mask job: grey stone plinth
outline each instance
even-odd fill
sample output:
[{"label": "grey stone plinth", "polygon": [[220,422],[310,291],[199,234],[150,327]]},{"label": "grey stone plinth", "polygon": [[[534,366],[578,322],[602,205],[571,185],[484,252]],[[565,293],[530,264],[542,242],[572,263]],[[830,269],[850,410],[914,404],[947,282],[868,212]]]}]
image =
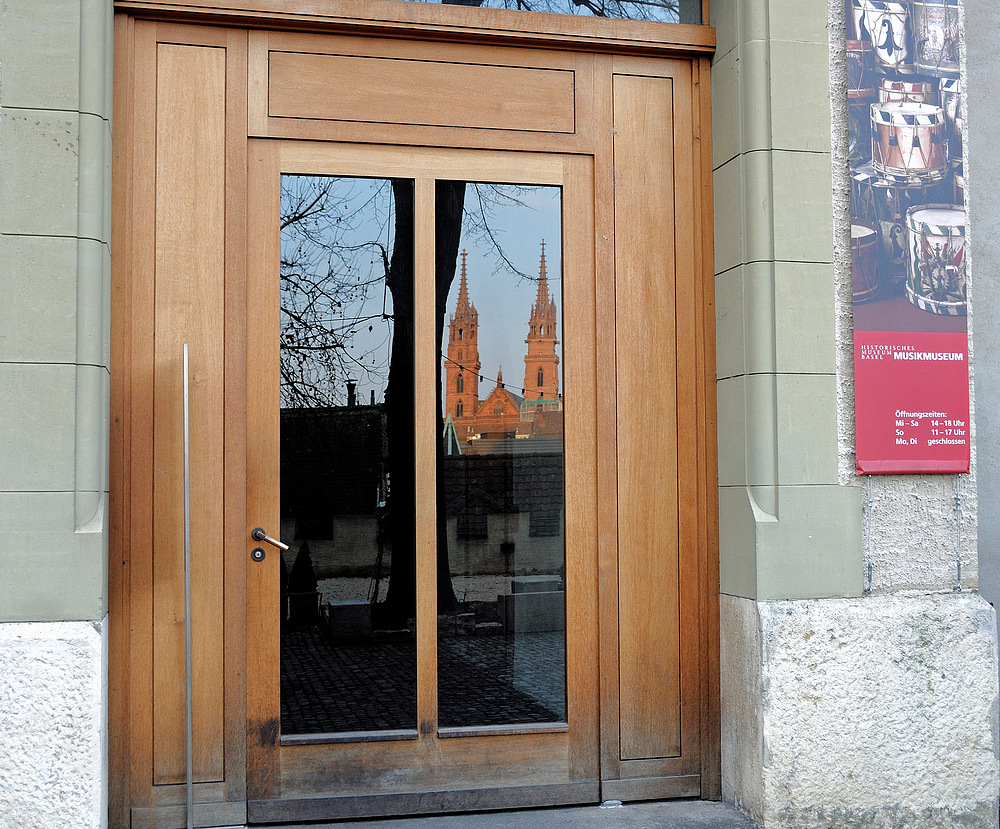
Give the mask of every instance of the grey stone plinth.
[{"label": "grey stone plinth", "polygon": [[0,825],[6,829],[98,829],[107,825],[106,774],[107,763],[106,722],[106,625],[84,622],[0,624]]},{"label": "grey stone plinth", "polygon": [[944,593],[851,599],[755,602],[723,595],[721,602],[722,770],[724,796],[769,829],[896,829],[943,829],[957,826],[996,829],[1000,774],[996,748],[998,699],[995,611],[977,595]]},{"label": "grey stone plinth", "polygon": [[499,596],[499,610],[508,634],[532,633],[565,630],[565,594],[560,591],[547,591],[545,592],[528,592]]},{"label": "grey stone plinth", "polygon": [[511,578],[511,593],[516,594],[544,592],[557,592],[562,590],[561,580],[559,576],[553,575],[537,575],[535,576],[520,576]]},{"label": "grey stone plinth", "polygon": [[335,642],[346,641],[353,641],[370,638],[372,633],[371,614],[371,605],[367,600],[353,599],[329,600],[323,609],[331,640]]}]

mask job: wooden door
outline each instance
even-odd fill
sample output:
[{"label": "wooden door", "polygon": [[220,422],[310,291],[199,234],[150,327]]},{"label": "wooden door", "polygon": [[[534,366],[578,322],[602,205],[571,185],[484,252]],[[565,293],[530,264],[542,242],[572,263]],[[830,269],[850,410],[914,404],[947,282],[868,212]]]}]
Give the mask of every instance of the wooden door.
[{"label": "wooden door", "polygon": [[[328,719],[335,725],[316,724],[316,712],[291,712],[293,685],[292,651],[302,639],[280,629],[291,625],[280,592],[280,557],[276,549],[248,569],[248,776],[250,821],[322,819],[356,815],[595,801],[598,797],[596,532],[588,518],[596,509],[596,482],[591,474],[597,428],[591,403],[595,395],[592,166],[587,159],[573,156],[254,140],[250,146],[249,202],[272,208],[252,211],[248,237],[248,307],[253,309],[253,336],[248,339],[248,525],[283,528],[293,546],[311,543],[315,560],[322,535],[330,547],[354,546],[341,554],[354,557],[365,542],[344,532],[309,530],[314,520],[285,499],[311,496],[279,476],[305,476],[308,461],[288,462],[289,438],[306,409],[295,400],[289,360],[282,352],[305,311],[306,296],[287,286],[300,272],[279,268],[294,255],[280,244],[279,188],[291,176],[322,176],[350,182],[413,182],[413,416],[415,465],[394,465],[388,492],[385,521],[415,518],[415,613],[409,624],[415,646],[416,680],[413,718],[385,724],[385,716]],[[468,646],[506,649],[515,661],[545,637],[565,638],[565,706],[547,715],[513,711],[498,719],[491,710],[447,719],[442,684],[452,681],[437,666],[454,613],[439,607],[438,533],[448,533],[452,571],[458,556],[455,520],[439,520],[437,475],[446,467],[436,457],[443,426],[439,396],[435,274],[442,272],[435,247],[448,234],[436,231],[437,183],[459,181],[470,203],[487,185],[558,188],[562,238],[550,239],[549,263],[561,243],[561,280],[550,263],[549,285],[559,286],[558,313],[564,317],[561,345],[564,394],[551,401],[566,426],[537,437],[525,428],[483,451],[464,439],[450,460],[525,470],[524,481],[538,474],[539,448],[564,438],[564,506],[553,519],[564,524],[565,555],[543,575],[525,576],[527,565],[541,562],[530,550],[541,542],[527,533],[531,503],[471,512],[490,522],[477,548],[484,559],[515,538],[520,562],[506,577],[528,585],[547,578],[559,589],[525,596],[502,584],[493,604],[523,613],[522,600],[556,601],[566,616],[546,633],[521,633],[527,618],[480,622],[465,633]],[[369,615],[363,630],[352,629],[335,614],[352,612],[344,600],[323,603],[319,652],[338,665],[367,647],[367,674],[405,647],[406,633],[390,633],[379,619],[387,593],[370,596],[367,588],[352,608]],[[311,408],[311,417],[356,421],[385,422],[395,374],[389,375],[390,392],[369,404]],[[522,342],[529,322],[492,314],[480,295],[480,339],[485,356],[488,322],[515,326]],[[463,662],[465,693],[474,696],[495,689],[494,677],[475,679],[476,662]],[[409,512],[396,502],[410,490],[397,480],[403,469],[415,469],[415,508]],[[315,708],[344,707],[346,686],[312,698]],[[498,564],[482,561],[472,566],[472,582],[495,581]],[[404,303],[394,294],[394,338],[404,338]],[[367,705],[379,689],[375,681],[352,697],[351,706]],[[336,476],[348,476],[345,446],[332,453]],[[529,404],[519,378],[513,382],[523,418]],[[487,488],[485,476],[473,472],[466,486]],[[403,555],[402,532],[396,530],[391,556]],[[335,213],[335,222],[358,216],[352,208]],[[536,673],[546,661],[539,657],[521,672]],[[544,497],[561,497],[561,480]],[[521,277],[494,280],[510,287]],[[358,571],[374,581],[376,574],[367,567]],[[335,593],[338,578],[323,581]],[[460,280],[467,287],[464,254]],[[328,681],[339,683],[336,666]],[[492,489],[484,498],[501,500]]]},{"label": "wooden door", "polygon": [[[537,30],[527,49],[500,19],[475,36],[451,33],[445,18],[463,10],[413,7],[404,21],[435,35],[425,42],[373,36],[386,23],[369,21],[363,36],[184,25],[121,15],[117,18],[112,477],[112,825],[184,826],[183,605],[178,538],[180,491],[180,343],[189,342],[192,356],[195,825],[676,796],[718,796],[718,661],[709,114],[706,59],[676,57],[706,44],[646,42],[644,57],[595,50],[590,34]],[[255,526],[279,537],[289,531],[282,491],[280,357],[280,191],[283,174],[412,182],[414,232],[413,487],[415,693],[412,724],[373,735],[346,732],[281,733],[281,617],[296,590],[282,587],[278,551],[249,537]],[[458,435],[439,420],[437,374],[454,383],[435,294],[437,182],[555,187],[561,195],[558,394],[564,398],[563,512],[517,519],[480,485],[450,499],[453,514],[438,520],[436,434]],[[438,630],[438,527],[471,550],[494,521],[544,534],[557,518],[565,536],[564,574],[517,572],[565,590],[565,683],[563,719],[473,726],[448,720],[438,667],[449,632]],[[555,363],[503,364],[504,382],[483,349],[480,386],[542,387]],[[526,351],[527,320],[519,314],[508,326]],[[502,625],[516,616],[518,599],[503,599]],[[503,400],[492,397],[498,423],[511,414]],[[512,535],[502,549],[517,559],[520,541]],[[313,602],[331,598],[313,587]]]}]

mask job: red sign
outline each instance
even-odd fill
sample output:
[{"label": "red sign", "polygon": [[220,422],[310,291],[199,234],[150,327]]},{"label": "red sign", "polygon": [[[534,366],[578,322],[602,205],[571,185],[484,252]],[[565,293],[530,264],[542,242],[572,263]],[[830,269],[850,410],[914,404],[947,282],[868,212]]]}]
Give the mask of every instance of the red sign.
[{"label": "red sign", "polygon": [[967,333],[868,331],[856,331],[854,341],[857,470],[861,474],[930,472],[949,473],[969,472],[970,461],[968,348]]},{"label": "red sign", "polygon": [[845,0],[848,26],[847,55],[854,331],[856,459],[858,474],[919,473],[967,473],[970,465],[968,340],[966,318],[969,274],[966,254],[965,182],[957,0],[937,0],[916,4],[878,0]]}]

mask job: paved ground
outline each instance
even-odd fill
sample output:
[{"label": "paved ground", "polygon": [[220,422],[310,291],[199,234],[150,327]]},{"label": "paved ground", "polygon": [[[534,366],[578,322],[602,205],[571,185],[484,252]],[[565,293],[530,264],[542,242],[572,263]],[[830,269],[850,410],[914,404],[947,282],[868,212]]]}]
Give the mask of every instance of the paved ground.
[{"label": "paved ground", "polygon": [[619,808],[587,807],[544,809],[457,815],[341,822],[328,824],[310,824],[306,826],[286,826],[282,829],[395,829],[759,829],[759,825],[748,819],[727,804],[698,801],[670,801],[672,802],[627,804]]}]

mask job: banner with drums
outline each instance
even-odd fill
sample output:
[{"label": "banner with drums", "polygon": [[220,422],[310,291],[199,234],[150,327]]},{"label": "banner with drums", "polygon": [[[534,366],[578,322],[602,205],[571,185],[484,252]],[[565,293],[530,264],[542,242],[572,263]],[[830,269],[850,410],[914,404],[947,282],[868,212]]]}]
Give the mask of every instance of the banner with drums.
[{"label": "banner with drums", "polygon": [[966,221],[964,191],[958,0],[847,0],[847,62],[850,134],[856,442],[858,474],[970,471],[968,339],[965,300],[970,276],[965,257]]}]

